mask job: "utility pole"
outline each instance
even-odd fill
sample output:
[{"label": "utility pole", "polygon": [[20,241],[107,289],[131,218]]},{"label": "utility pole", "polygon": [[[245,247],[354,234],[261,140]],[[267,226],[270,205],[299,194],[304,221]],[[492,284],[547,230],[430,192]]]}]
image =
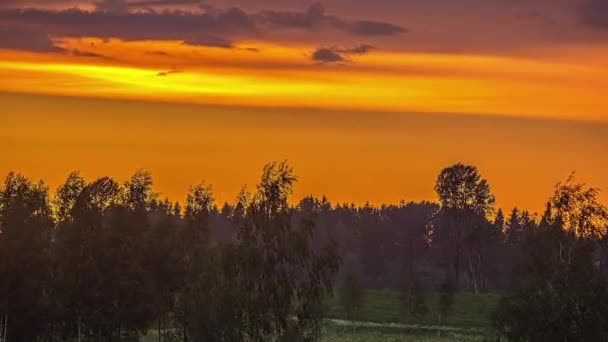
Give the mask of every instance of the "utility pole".
[{"label": "utility pole", "polygon": [[409,308],[409,312],[411,316],[412,313],[413,307],[413,291],[414,287],[413,270],[413,239],[410,233],[409,240],[409,300],[408,304]]}]

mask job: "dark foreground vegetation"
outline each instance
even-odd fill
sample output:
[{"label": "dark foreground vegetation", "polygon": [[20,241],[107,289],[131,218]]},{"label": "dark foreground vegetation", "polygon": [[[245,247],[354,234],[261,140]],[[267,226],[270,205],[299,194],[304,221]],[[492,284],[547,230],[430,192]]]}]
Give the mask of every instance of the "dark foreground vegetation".
[{"label": "dark foreground vegetation", "polygon": [[[159,341],[317,341],[324,331],[332,341],[342,319],[355,322],[395,323],[400,325],[381,328],[412,333],[412,329],[428,330],[429,325],[441,335],[442,327],[460,327],[483,330],[483,335],[513,341],[608,341],[608,285],[606,274],[608,255],[608,211],[597,200],[598,190],[575,182],[573,177],[557,185],[542,216],[514,209],[507,215],[494,208],[494,195],[475,167],[458,164],[442,170],[434,186],[440,202],[404,203],[387,206],[333,204],[324,198],[304,198],[294,206],[287,202],[296,178],[287,163],[271,163],[264,168],[260,182],[252,192],[243,189],[233,204],[215,205],[211,187],[204,183],[191,187],[184,203],[161,200],[153,190],[151,175],[140,170],[122,185],[108,176],[88,182],[75,172],[51,195],[43,182],[35,183],[18,174],[10,173],[0,187],[0,342],[43,341],[128,341],[144,337]],[[364,324],[353,324],[349,335],[375,328]]]}]

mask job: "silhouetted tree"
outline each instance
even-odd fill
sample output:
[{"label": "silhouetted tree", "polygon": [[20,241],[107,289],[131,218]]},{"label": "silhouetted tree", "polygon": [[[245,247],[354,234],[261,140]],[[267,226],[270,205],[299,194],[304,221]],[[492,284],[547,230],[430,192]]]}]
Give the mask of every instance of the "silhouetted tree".
[{"label": "silhouetted tree", "polygon": [[169,321],[169,314],[175,312],[175,295],[178,290],[181,278],[180,257],[182,252],[178,247],[178,232],[180,217],[173,216],[173,206],[166,202],[151,211],[151,230],[146,239],[146,250],[142,266],[146,272],[146,287],[150,293],[150,305],[158,324],[159,341],[162,341],[163,333]]},{"label": "silhouetted tree", "polygon": [[495,325],[498,331],[510,341],[603,341],[608,339],[608,278],[594,264],[594,253],[597,239],[604,235],[604,220],[606,220],[606,209],[595,199],[599,191],[574,182],[571,176],[567,181],[558,184],[538,227],[527,234],[523,267],[527,275],[517,290],[503,298],[495,314]]},{"label": "silhouetted tree", "polygon": [[454,285],[458,289],[461,259],[464,241],[473,230],[487,228],[486,224],[480,224],[493,210],[495,199],[486,180],[482,179],[476,167],[462,164],[456,164],[442,170],[437,179],[435,189],[441,204],[441,224],[448,230],[450,245],[452,266],[450,272],[454,273]]},{"label": "silhouetted tree", "polygon": [[[60,310],[62,330],[61,335],[65,338],[72,337],[81,341],[87,337],[111,335],[110,329],[106,324],[105,317],[102,312],[108,305],[104,298],[99,295],[104,290],[102,286],[104,278],[101,255],[108,246],[109,241],[101,238],[104,227],[104,216],[111,208],[119,202],[120,192],[120,186],[110,178],[104,177],[84,186],[71,205],[67,205],[69,214],[63,215],[62,219],[58,224],[54,247],[54,259],[57,265],[54,272],[55,276],[55,292]],[[79,175],[72,173],[60,189],[73,186],[69,184],[80,184]]]},{"label": "silhouetted tree", "polygon": [[526,257],[529,279],[512,294],[503,297],[494,316],[496,330],[510,341],[605,341],[608,337],[608,280],[592,263],[593,245],[589,240],[571,236],[560,228],[561,223],[554,223],[552,227],[540,228],[532,234],[530,244],[534,247],[528,250],[530,254]]},{"label": "silhouetted tree", "polygon": [[494,229],[495,231],[501,233],[499,234],[503,234],[505,229],[505,218],[502,209],[499,208],[495,217],[493,225],[494,225]]},{"label": "silhouetted tree", "polygon": [[516,245],[520,243],[523,236],[523,225],[522,225],[520,213],[518,208],[513,208],[509,217],[506,223],[505,232],[505,239],[508,244]]},{"label": "silhouetted tree", "polygon": [[178,247],[180,251],[181,270],[177,299],[176,317],[183,340],[188,340],[200,330],[201,320],[207,311],[201,311],[197,304],[208,305],[204,302],[211,300],[213,294],[210,279],[215,271],[212,267],[214,266],[210,249],[210,233],[211,213],[213,209],[214,201],[211,186],[203,182],[190,188],[187,195],[184,215],[178,239]]},{"label": "silhouetted tree", "polygon": [[[314,220],[306,216],[299,225],[292,225],[294,210],[287,201],[296,180],[291,167],[284,162],[265,165],[256,193],[250,195],[243,190],[236,205],[235,222],[237,226],[237,241],[233,244],[219,245],[219,252],[213,254],[213,262],[208,263],[217,274],[201,282],[208,290],[199,287],[194,299],[192,330],[195,340],[259,341],[283,338],[288,335],[294,340],[310,340],[315,337],[321,317],[316,316],[317,309],[323,298],[331,289],[331,276],[337,269],[339,261],[334,244],[327,246],[318,254],[313,251],[311,242],[314,231]],[[220,307],[220,321],[212,318]],[[209,297],[210,301],[204,301],[200,299]]]},{"label": "silhouetted tree", "polygon": [[2,324],[1,336],[7,341],[24,342],[33,341],[45,334],[48,328],[47,312],[49,308],[50,276],[50,248],[53,223],[47,193],[47,189],[43,182],[34,184],[20,174],[9,173],[0,189],[0,320]]},{"label": "silhouetted tree", "polygon": [[608,210],[597,199],[600,190],[597,188],[586,187],[584,183],[575,183],[574,173],[566,181],[556,184],[554,196],[550,199],[552,214],[553,217],[560,217],[566,230],[579,237],[598,239],[607,234]]}]

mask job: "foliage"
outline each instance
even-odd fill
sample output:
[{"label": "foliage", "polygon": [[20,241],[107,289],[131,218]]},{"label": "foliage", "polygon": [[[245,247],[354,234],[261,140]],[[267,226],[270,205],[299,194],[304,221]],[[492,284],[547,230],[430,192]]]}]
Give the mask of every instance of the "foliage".
[{"label": "foliage", "polygon": [[331,290],[331,274],[337,270],[338,260],[334,246],[330,245],[317,254],[312,249],[310,243],[314,230],[314,221],[310,218],[302,221],[300,225],[292,225],[293,208],[287,203],[296,179],[291,168],[285,162],[266,165],[256,193],[251,196],[243,195],[241,201],[242,215],[235,218],[238,225],[237,242],[218,247],[218,253],[212,253],[206,265],[209,269],[200,273],[201,277],[193,297],[194,312],[191,328],[194,340],[254,341],[275,340],[287,334],[294,339],[308,340],[315,337],[321,317],[316,316],[317,309],[326,293]]},{"label": "foliage", "polygon": [[46,186],[42,183],[34,184],[21,175],[10,172],[0,189],[0,320],[3,330],[1,336],[11,341],[32,341],[46,332],[47,327],[45,323],[49,304],[47,294],[49,289],[50,269],[50,252],[52,221]]},{"label": "foliage", "polygon": [[[542,264],[531,280],[514,293],[503,297],[495,314],[495,328],[510,341],[605,341],[608,337],[608,280],[605,274],[600,273],[591,262],[593,247],[587,240],[570,240],[566,237],[560,241],[553,240],[554,244],[550,250],[551,254],[539,255],[533,257],[542,257],[546,260],[539,260]],[[539,239],[551,239],[545,232],[539,232]],[[551,258],[551,263],[547,262],[546,258]]]},{"label": "foliage", "polygon": [[608,209],[597,201],[600,190],[597,188],[588,187],[583,183],[575,183],[574,174],[571,174],[566,181],[558,183],[555,188],[555,192],[553,196],[550,200],[550,207],[552,217],[560,217],[563,223],[564,228],[572,232],[577,236],[582,237],[601,238],[608,233]]},{"label": "foliage", "polygon": [[572,175],[566,182],[558,184],[539,226],[527,236],[522,268],[528,276],[521,281],[518,289],[502,299],[494,317],[497,331],[511,341],[604,341],[608,339],[608,277],[594,262],[597,239],[604,236],[606,209],[596,201],[597,189],[586,189],[583,184],[574,183]]},{"label": "foliage", "polygon": [[[264,168],[259,185],[250,193],[244,188],[234,204],[215,205],[211,186],[204,183],[191,187],[182,205],[157,198],[149,172],[138,171],[123,184],[107,176],[87,182],[78,172],[71,173],[51,199],[45,185],[11,172],[0,187],[0,338],[5,331],[10,341],[60,340],[65,341],[126,341],[153,329],[159,341],[292,341],[317,339],[323,330],[320,320],[324,317],[380,322],[403,322],[405,303],[408,316],[419,325],[436,325],[438,316],[442,325],[487,326],[486,313],[494,306],[495,298],[484,291],[507,288],[507,282],[519,289],[503,301],[497,321],[503,334],[518,331],[521,336],[531,336],[532,324],[544,324],[544,316],[570,338],[588,338],[579,334],[582,326],[595,338],[602,338],[606,281],[600,271],[607,265],[606,209],[598,202],[598,191],[570,180],[559,184],[540,221],[525,211],[515,211],[506,219],[500,210],[490,222],[494,201],[488,185],[475,168],[458,164],[442,171],[436,186],[442,206],[427,202],[380,206],[331,203],[325,198],[307,197],[294,206],[289,201],[296,179],[287,163],[271,163]],[[397,292],[363,290],[396,287],[405,260],[416,260],[416,281]],[[467,268],[468,289],[480,294],[456,293],[458,268]],[[342,254],[357,261],[357,267],[344,267],[342,277],[335,277]],[[519,314],[520,310],[543,313],[531,318]],[[338,298],[331,298],[332,286],[338,285]],[[405,255],[403,246],[412,243],[411,255]],[[421,290],[422,282],[430,292]]]},{"label": "foliage", "polygon": [[492,213],[495,199],[492,194],[487,180],[481,178],[480,174],[476,167],[462,164],[456,164],[442,170],[436,180],[435,189],[443,209],[451,211],[469,211],[478,215],[486,216]]},{"label": "foliage", "polygon": [[460,283],[460,269],[462,256],[467,256],[470,274],[477,293],[479,284],[483,290],[485,284],[484,263],[484,252],[481,247],[495,236],[492,225],[487,223],[487,217],[493,213],[495,200],[487,180],[483,179],[476,167],[459,163],[441,170],[434,188],[441,204],[441,208],[438,225],[440,229],[433,233],[434,237],[447,249],[450,268],[448,272],[454,273],[454,285],[457,290]]}]

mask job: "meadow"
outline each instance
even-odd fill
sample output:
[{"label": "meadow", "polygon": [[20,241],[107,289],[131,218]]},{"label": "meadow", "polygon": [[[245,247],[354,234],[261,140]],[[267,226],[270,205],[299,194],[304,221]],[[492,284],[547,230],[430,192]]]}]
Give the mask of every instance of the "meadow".
[{"label": "meadow", "polygon": [[[455,295],[453,308],[449,315],[443,319],[443,324],[439,325],[438,294],[432,293],[427,294],[427,303],[429,311],[422,319],[414,322],[407,322],[401,318],[399,307],[399,293],[394,291],[366,290],[365,295],[365,304],[359,314],[356,322],[346,321],[344,310],[339,302],[337,294],[328,300],[326,318],[323,325],[321,342],[356,342],[375,341],[398,342],[437,342],[460,341],[486,341],[491,332],[491,314],[500,296],[493,294],[479,294],[461,293]],[[152,342],[158,340],[156,331],[152,331],[146,336],[142,337],[141,342]]]},{"label": "meadow", "polygon": [[365,306],[360,310],[356,324],[345,320],[344,310],[340,304],[337,296],[332,297],[328,303],[328,310],[322,341],[330,342],[382,341],[438,341],[483,341],[490,332],[491,320],[491,314],[498,302],[499,296],[494,294],[485,294],[477,295],[469,293],[462,293],[454,295],[454,303],[452,311],[443,320],[443,324],[439,325],[439,295],[435,293],[428,293],[427,298],[428,313],[418,321],[408,321],[402,318],[399,307],[400,293],[392,291],[367,290],[365,294]]}]

